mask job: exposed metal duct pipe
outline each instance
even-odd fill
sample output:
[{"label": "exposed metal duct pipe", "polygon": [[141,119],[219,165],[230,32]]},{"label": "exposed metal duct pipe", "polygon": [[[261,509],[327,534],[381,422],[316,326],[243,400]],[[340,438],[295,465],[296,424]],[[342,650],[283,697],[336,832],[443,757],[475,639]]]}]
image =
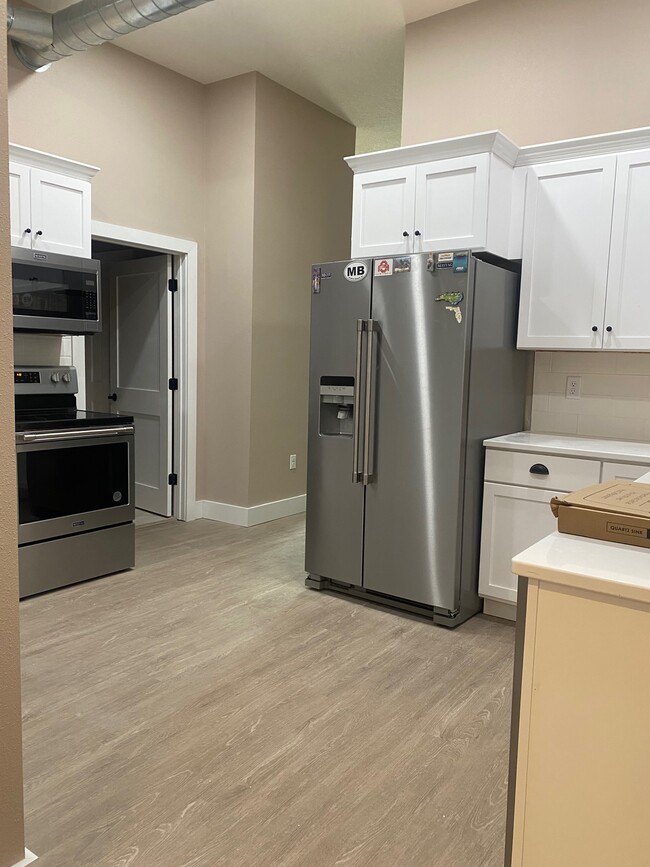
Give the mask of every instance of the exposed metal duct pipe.
[{"label": "exposed metal duct pipe", "polygon": [[45,71],[52,62],[116,38],[205,3],[212,0],[82,0],[53,14],[29,9],[15,8],[9,4],[7,11],[7,27],[14,51],[23,64],[33,71]]}]

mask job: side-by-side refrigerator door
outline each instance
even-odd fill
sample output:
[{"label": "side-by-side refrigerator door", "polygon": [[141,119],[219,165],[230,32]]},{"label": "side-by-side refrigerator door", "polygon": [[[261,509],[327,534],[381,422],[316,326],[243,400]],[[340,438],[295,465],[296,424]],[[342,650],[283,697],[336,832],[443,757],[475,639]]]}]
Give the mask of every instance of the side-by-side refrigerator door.
[{"label": "side-by-side refrigerator door", "polygon": [[471,316],[471,296],[468,290],[468,278],[472,278],[472,261],[464,256],[461,273],[435,268],[435,261],[423,254],[399,260],[401,270],[374,278],[372,316],[375,327],[375,368],[371,387],[372,431],[371,475],[366,491],[364,588],[451,612],[458,607],[461,532],[460,525],[461,496],[464,461],[468,326]]},{"label": "side-by-side refrigerator door", "polygon": [[360,476],[360,461],[362,428],[360,408],[365,407],[363,383],[365,343],[365,324],[369,318],[371,295],[371,261],[362,260],[315,266],[312,272],[312,294],[307,494],[306,569],[310,574],[353,585],[362,585],[364,494]]}]

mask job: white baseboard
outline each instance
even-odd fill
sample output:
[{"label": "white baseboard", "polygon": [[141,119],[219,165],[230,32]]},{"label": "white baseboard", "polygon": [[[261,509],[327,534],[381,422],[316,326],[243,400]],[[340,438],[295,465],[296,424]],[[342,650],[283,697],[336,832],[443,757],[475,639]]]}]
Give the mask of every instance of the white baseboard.
[{"label": "white baseboard", "polygon": [[512,603],[504,601],[484,598],[484,614],[509,620],[516,621],[517,607],[516,603]]},{"label": "white baseboard", "polygon": [[16,863],[13,867],[26,867],[36,861],[38,856],[37,856],[29,850],[25,848],[25,857],[21,861]]},{"label": "white baseboard", "polygon": [[251,527],[263,523],[304,512],[306,507],[306,494],[249,507],[244,507],[207,500],[197,501],[197,516],[208,519],[244,527]]}]

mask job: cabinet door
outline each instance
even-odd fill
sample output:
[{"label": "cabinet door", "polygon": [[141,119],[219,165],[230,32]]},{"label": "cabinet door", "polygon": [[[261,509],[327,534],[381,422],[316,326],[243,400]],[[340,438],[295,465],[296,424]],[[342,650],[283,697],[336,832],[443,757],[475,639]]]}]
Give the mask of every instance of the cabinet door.
[{"label": "cabinet door", "polygon": [[30,195],[29,191],[30,177],[30,168],[16,163],[10,163],[9,170],[10,194],[10,208],[11,246],[30,248],[32,243],[31,227],[30,216]]},{"label": "cabinet door", "polygon": [[650,471],[650,466],[644,465],[631,464],[608,462],[604,462],[602,466],[601,482],[617,480],[635,481]]},{"label": "cabinet door", "polygon": [[415,195],[415,165],[400,168],[356,174],[354,180],[352,231],[352,256],[356,258],[403,254],[413,251],[413,230]]},{"label": "cabinet door", "polygon": [[556,530],[556,522],[549,505],[552,497],[562,495],[557,492],[490,483],[485,483],[484,491],[479,581],[479,592],[481,596],[516,603],[517,595],[517,577],[512,573],[511,564],[513,557]]},{"label": "cabinet door", "polygon": [[90,182],[32,168],[30,188],[33,248],[40,251],[90,257],[91,252]]},{"label": "cabinet door", "polygon": [[489,174],[489,154],[474,155],[422,164],[416,167],[415,232],[415,252],[486,247]]},{"label": "cabinet door", "polygon": [[650,350],[650,308],[648,290],[648,240],[650,236],[650,150],[618,156],[617,166],[607,296],[604,321],[605,328],[604,337],[604,348],[611,350]]},{"label": "cabinet door", "polygon": [[601,349],[613,203],[616,155],[554,163],[531,168],[527,184],[523,242],[522,281],[518,341],[519,348]]}]

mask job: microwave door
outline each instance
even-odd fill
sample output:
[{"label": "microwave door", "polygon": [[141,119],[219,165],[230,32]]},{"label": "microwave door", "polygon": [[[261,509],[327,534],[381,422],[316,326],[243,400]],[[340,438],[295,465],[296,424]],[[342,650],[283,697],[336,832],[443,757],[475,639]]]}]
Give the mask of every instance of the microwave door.
[{"label": "microwave door", "polygon": [[70,334],[83,334],[101,331],[100,308],[99,261],[47,254],[47,261],[36,261],[29,257],[29,252],[13,248],[12,255],[13,326],[15,330],[48,331]]}]

